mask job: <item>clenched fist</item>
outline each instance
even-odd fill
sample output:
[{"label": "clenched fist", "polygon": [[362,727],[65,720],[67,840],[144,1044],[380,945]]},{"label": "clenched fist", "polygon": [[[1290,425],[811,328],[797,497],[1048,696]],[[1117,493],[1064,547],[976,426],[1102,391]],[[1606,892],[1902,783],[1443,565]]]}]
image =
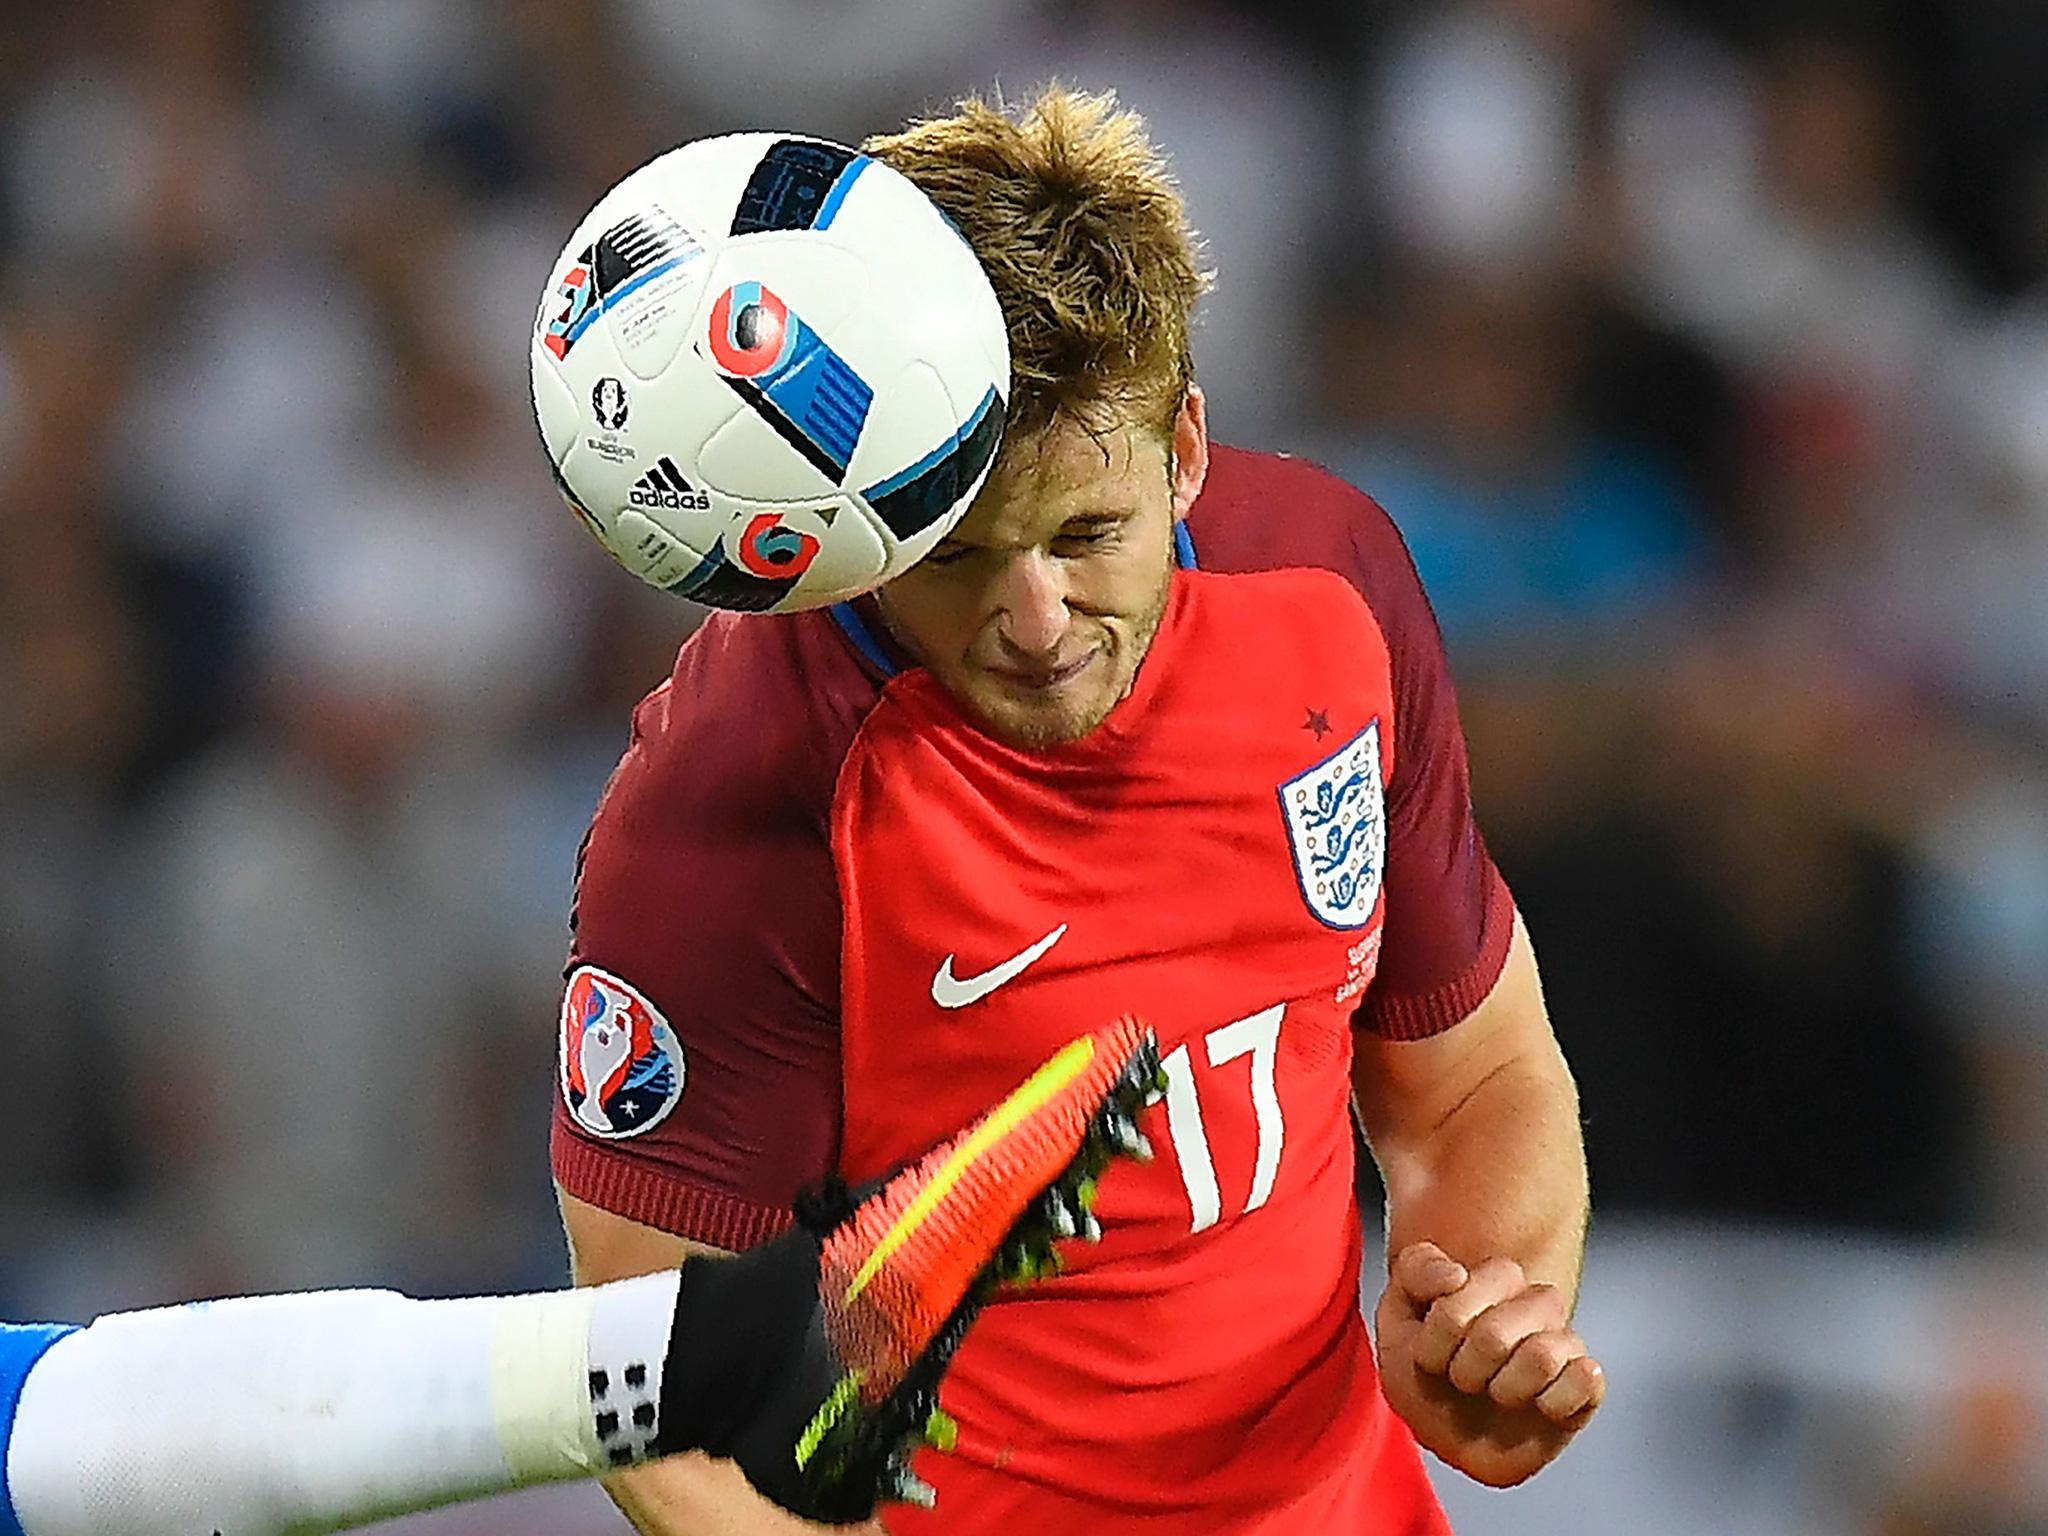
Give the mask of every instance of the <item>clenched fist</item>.
[{"label": "clenched fist", "polygon": [[1395,1256],[1376,1317],[1377,1351],[1385,1395],[1425,1448],[1477,1481],[1499,1488],[1521,1483],[1551,1461],[1591,1417],[1605,1396],[1605,1375],[1570,1325],[1565,1297],[1554,1286],[1530,1282],[1515,1261],[1494,1257],[1469,1269],[1429,1242],[1411,1244]]}]

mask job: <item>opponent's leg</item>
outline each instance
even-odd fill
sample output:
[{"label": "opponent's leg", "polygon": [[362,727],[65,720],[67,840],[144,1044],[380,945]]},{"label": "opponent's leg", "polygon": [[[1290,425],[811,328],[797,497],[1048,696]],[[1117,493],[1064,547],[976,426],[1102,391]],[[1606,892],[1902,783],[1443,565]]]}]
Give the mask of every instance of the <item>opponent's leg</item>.
[{"label": "opponent's leg", "polygon": [[259,1536],[337,1528],[530,1483],[580,1477],[687,1448],[733,1456],[765,1494],[811,1518],[863,1519],[880,1499],[917,1496],[905,1449],[934,1422],[938,1379],[980,1303],[996,1284],[1057,1268],[1053,1239],[1091,1230],[1088,1187],[1113,1155],[1142,1153],[1132,1114],[1159,1089],[1158,1055],[1147,1030],[1128,1022],[1072,1043],[993,1111],[859,1202],[813,1203],[795,1231],[746,1255],[574,1292],[422,1302],[384,1291],[328,1292],[204,1303],[104,1318],[85,1329],[0,1327],[0,1536]]},{"label": "opponent's leg", "polygon": [[69,1325],[24,1325],[0,1324],[0,1536],[23,1536],[13,1510],[7,1474],[7,1453],[17,1415],[19,1400],[31,1370],[58,1341],[76,1330]]},{"label": "opponent's leg", "polygon": [[8,1499],[22,1536],[268,1536],[283,1529],[330,1529],[530,1483],[590,1475],[655,1453],[664,1371],[679,1287],[674,1271],[579,1292],[424,1302],[381,1291],[329,1292],[237,1300],[111,1316],[54,1340],[27,1371],[5,1453]]}]

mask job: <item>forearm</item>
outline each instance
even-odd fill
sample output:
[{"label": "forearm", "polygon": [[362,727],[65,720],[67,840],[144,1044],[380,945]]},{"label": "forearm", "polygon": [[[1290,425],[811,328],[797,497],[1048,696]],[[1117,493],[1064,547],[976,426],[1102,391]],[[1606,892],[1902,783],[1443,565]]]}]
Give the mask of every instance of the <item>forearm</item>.
[{"label": "forearm", "polygon": [[[716,1529],[711,1517],[718,1513],[716,1464],[700,1455],[669,1458],[650,1474],[646,1467],[628,1468],[603,1478],[603,1486],[619,1510],[642,1536]],[[760,1500],[756,1493],[749,1502]]]},{"label": "forearm", "polygon": [[27,1372],[5,1454],[7,1492],[25,1536],[127,1536],[211,1530],[231,1536],[337,1528],[534,1482],[583,1476],[653,1450],[677,1281],[671,1274],[581,1293],[423,1302],[384,1292],[309,1293],[110,1317],[58,1341]]},{"label": "forearm", "polygon": [[[605,1479],[604,1486],[634,1529],[648,1536],[781,1536],[810,1536],[823,1531],[848,1529],[818,1525],[802,1519],[774,1505],[754,1489],[736,1463],[692,1452],[636,1466]],[[877,1524],[858,1528],[861,1533],[881,1531]]]},{"label": "forearm", "polygon": [[1412,1242],[1428,1240],[1468,1265],[1494,1256],[1517,1260],[1530,1280],[1557,1286],[1569,1301],[1576,1297],[1589,1211],[1589,1189],[1576,1091],[1562,1058],[1553,1047],[1548,1061],[1504,1063],[1425,1136],[1374,1145],[1388,1191],[1388,1252],[1395,1255]]},{"label": "forearm", "polygon": [[1487,997],[1470,1016],[1443,1033],[1420,1041],[1391,1042],[1361,1036],[1354,1070],[1359,1106],[1388,1191],[1389,1258],[1416,1241],[1431,1241],[1467,1266],[1493,1257],[1517,1261],[1529,1280],[1558,1286],[1570,1301],[1576,1294],[1588,1215],[1589,1192],[1576,1088],[1550,1025],[1532,944],[1518,914],[1504,966]]},{"label": "forearm", "polygon": [[1356,1044],[1356,1098],[1387,1186],[1389,1280],[1375,1313],[1375,1341],[1387,1399],[1427,1449],[1483,1484],[1507,1488],[1535,1474],[1561,1451],[1603,1399],[1604,1375],[1571,1324],[1588,1221],[1589,1195],[1576,1089],[1548,1019],[1530,940],[1518,916],[1504,966],[1480,1007],[1440,1034],[1404,1043],[1367,1037]]}]

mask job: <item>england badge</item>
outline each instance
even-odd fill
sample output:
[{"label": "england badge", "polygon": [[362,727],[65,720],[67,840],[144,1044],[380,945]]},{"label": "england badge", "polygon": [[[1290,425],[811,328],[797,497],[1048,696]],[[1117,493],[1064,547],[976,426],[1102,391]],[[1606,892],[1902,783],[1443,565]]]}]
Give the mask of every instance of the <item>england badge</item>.
[{"label": "england badge", "polygon": [[662,1014],[632,985],[599,968],[584,964],[571,973],[564,996],[560,1045],[560,1082],[570,1115],[580,1129],[604,1139],[621,1139],[641,1134],[663,1121],[680,1099],[684,1081],[684,1058],[678,1039]]},{"label": "england badge", "polygon": [[1385,860],[1386,834],[1377,718],[1332,754],[1279,786],[1278,792],[1301,893],[1312,914],[1328,927],[1358,930],[1369,925],[1378,902]]}]

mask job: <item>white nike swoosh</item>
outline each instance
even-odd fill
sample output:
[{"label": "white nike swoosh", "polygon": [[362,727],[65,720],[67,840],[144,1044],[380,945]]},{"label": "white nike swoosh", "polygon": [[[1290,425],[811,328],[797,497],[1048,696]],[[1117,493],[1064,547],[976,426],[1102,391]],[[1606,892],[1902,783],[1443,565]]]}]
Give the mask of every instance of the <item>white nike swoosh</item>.
[{"label": "white nike swoosh", "polygon": [[954,954],[946,955],[934,977],[931,989],[932,1000],[942,1008],[957,1009],[974,1003],[1014,979],[1053,947],[1067,931],[1067,923],[1062,923],[1029,948],[984,972],[965,978],[956,978],[953,972]]}]

